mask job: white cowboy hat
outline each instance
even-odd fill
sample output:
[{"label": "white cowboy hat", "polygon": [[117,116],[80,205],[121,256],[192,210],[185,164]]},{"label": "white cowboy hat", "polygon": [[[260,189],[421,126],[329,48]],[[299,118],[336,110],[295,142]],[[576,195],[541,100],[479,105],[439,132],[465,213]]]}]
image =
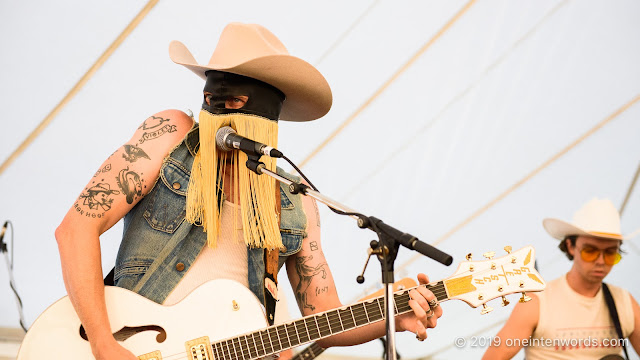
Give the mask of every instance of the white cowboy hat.
[{"label": "white cowboy hat", "polygon": [[276,36],[264,27],[254,24],[230,23],[224,29],[208,64],[204,65],[199,65],[184,44],[175,40],[170,43],[169,54],[172,61],[186,67],[206,80],[205,72],[209,70],[217,70],[250,77],[272,85],[284,93],[286,97],[280,114],[281,120],[296,121],[306,121],[318,119],[328,112],[332,104],[332,93],[327,81],[317,69],[302,59],[290,55],[286,48]]},{"label": "white cowboy hat", "polygon": [[571,223],[561,220],[553,218],[544,218],[543,225],[546,231],[553,237],[560,240],[572,235],[585,236],[618,240],[623,240],[626,238],[622,235],[620,218],[619,214],[613,203],[607,199],[603,199],[593,198],[579,209],[575,214]]}]

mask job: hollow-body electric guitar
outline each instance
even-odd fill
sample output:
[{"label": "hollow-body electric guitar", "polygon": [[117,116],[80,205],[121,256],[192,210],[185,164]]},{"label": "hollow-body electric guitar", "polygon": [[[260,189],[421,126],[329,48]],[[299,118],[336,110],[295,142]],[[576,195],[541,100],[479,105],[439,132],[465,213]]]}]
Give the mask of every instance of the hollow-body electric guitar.
[{"label": "hollow-body electric guitar", "polygon": [[[179,303],[171,306],[162,306],[130,291],[115,287],[105,287],[108,314],[114,337],[126,348],[142,360],[215,359],[255,359],[267,357],[288,349],[384,319],[385,300],[383,296],[306,317],[287,323],[268,327],[261,305],[253,293],[242,285],[230,280],[214,280],[201,285]],[[521,302],[527,300],[526,292],[543,290],[546,284],[534,267],[534,248],[529,246],[514,252],[508,247],[504,249],[510,254],[497,259],[492,258],[495,253],[486,253],[487,260],[462,262],[454,275],[446,279],[425,285],[434,293],[440,302],[452,299],[463,300],[473,307],[483,306],[482,314],[492,311],[486,304],[489,300],[503,296],[503,305],[508,303],[504,295],[522,292]],[[25,336],[16,360],[55,359],[93,359],[92,352],[84,330],[68,297],[63,297],[39,316]],[[394,293],[396,315],[410,312],[408,289]]]}]

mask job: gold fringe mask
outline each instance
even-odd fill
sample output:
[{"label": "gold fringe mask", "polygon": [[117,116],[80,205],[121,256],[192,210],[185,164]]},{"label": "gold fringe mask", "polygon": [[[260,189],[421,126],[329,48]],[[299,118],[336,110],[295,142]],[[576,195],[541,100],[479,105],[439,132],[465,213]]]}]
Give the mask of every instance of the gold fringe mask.
[{"label": "gold fringe mask", "polygon": [[[278,127],[276,122],[259,116],[240,114],[228,114],[214,115],[202,109],[199,116],[199,129],[200,145],[193,164],[187,193],[186,220],[193,224],[201,224],[206,232],[208,245],[212,248],[216,248],[221,226],[221,214],[223,199],[218,200],[217,195],[223,196],[222,191],[216,192],[216,188],[225,189],[225,178],[231,179],[231,194],[226,194],[232,202],[240,204],[244,241],[249,247],[270,249],[283,248],[276,211],[276,191],[276,180],[267,175],[258,175],[248,169],[245,164],[248,158],[244,152],[239,151],[223,152],[216,148],[215,139],[217,130],[224,126],[230,126],[240,135],[277,148]],[[264,156],[261,160],[268,170],[276,172],[276,159]],[[234,212],[233,223],[238,224],[237,212]],[[225,174],[228,168],[231,174]]]}]

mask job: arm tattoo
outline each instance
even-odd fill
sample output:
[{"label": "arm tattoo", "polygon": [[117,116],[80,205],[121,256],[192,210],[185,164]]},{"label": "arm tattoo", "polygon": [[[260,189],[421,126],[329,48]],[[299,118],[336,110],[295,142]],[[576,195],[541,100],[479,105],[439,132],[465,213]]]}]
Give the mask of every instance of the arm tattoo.
[{"label": "arm tattoo", "polygon": [[323,293],[327,293],[329,290],[328,286],[323,286],[325,287],[316,287],[316,296],[318,296]]},{"label": "arm tattoo", "polygon": [[310,244],[310,249],[311,251],[315,251],[318,250],[318,245],[316,241],[311,241]]},{"label": "arm tattoo", "polygon": [[318,206],[316,201],[313,201],[314,209],[315,210],[317,226],[319,227],[321,226],[320,221],[320,216]]},{"label": "arm tattoo", "polygon": [[126,161],[132,163],[136,161],[141,158],[151,159],[150,158],[139,146],[138,148],[137,144],[132,145],[126,144],[122,147],[124,148],[124,152],[122,156]]},{"label": "arm tattoo", "polygon": [[139,128],[145,131],[139,141],[140,144],[148,140],[156,139],[161,136],[167,133],[171,133],[177,131],[176,125],[166,124],[164,125],[162,124],[171,120],[159,117],[151,116],[150,118],[146,119],[143,123]]},{"label": "arm tattoo", "polygon": [[307,265],[308,261],[313,259],[313,256],[301,256],[296,259],[295,269],[299,277],[299,281],[295,293],[296,298],[301,309],[308,308],[315,311],[315,307],[307,302],[307,290],[314,276],[315,276],[322,272],[322,278],[325,279],[326,277],[325,263],[318,264],[315,268]]},{"label": "arm tattoo", "polygon": [[126,197],[127,204],[132,204],[137,198],[141,196],[142,192],[144,179],[134,171],[129,171],[129,167],[121,170],[116,180],[118,185]]},{"label": "arm tattoo", "polygon": [[[98,183],[88,188],[85,188],[85,192],[80,195],[79,201],[74,204],[74,207],[79,214],[94,218],[101,218],[106,211],[110,210],[113,202],[111,196],[112,194],[119,195],[120,191],[111,189],[110,184],[101,182]],[[82,201],[82,205],[89,209],[81,209],[79,202]]]},{"label": "arm tattoo", "polygon": [[105,173],[110,171],[111,169],[111,164],[106,164],[103,168],[98,170],[94,175],[93,177],[95,178],[96,177],[101,173]]}]

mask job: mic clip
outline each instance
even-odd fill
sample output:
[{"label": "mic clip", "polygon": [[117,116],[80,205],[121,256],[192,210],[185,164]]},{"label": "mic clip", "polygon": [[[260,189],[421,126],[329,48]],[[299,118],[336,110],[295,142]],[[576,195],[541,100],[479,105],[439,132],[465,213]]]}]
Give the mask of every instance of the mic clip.
[{"label": "mic clip", "polygon": [[266,168],[264,163],[260,161],[260,155],[251,155],[247,154],[248,158],[247,162],[246,160],[246,165],[248,169],[259,175],[263,174],[262,173],[262,169]]},{"label": "mic clip", "polygon": [[307,191],[310,187],[304,184],[296,183],[297,182],[292,182],[289,186],[289,192],[292,194],[296,194],[300,193],[305,194],[307,193]]}]

